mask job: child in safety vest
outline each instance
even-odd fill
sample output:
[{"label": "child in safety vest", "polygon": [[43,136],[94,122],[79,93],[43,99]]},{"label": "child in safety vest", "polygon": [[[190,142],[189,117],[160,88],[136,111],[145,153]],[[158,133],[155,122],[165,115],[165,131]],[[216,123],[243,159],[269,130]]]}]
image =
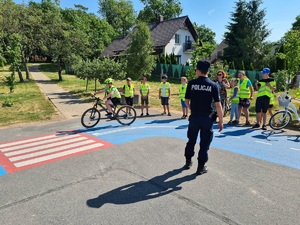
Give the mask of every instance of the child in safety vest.
[{"label": "child in safety vest", "polygon": [[[129,76],[126,80],[127,82],[128,83],[123,86],[123,93],[125,97],[126,104],[132,106],[133,106],[133,101],[135,89],[134,88],[134,84],[131,83],[131,79]],[[131,115],[131,112],[127,110],[129,109],[127,108],[126,107],[126,112],[130,114],[128,115]]]},{"label": "child in safety vest", "polygon": [[149,95],[150,87],[148,83],[147,82],[147,77],[145,76],[143,76],[141,80],[140,88],[141,102],[141,115],[139,116],[143,116],[143,111],[145,106],[146,110],[146,115],[149,116],[149,111],[148,113],[149,107],[149,97],[148,97]]},{"label": "child in safety vest", "polygon": [[[230,125],[235,125],[239,124],[239,115],[238,111],[239,97],[239,91],[238,80],[236,78],[232,78],[230,82],[231,90],[230,98],[231,102],[231,106],[230,119],[228,123]],[[235,116],[235,120],[233,121],[232,121],[234,116]]]},{"label": "child in safety vest", "polygon": [[187,87],[187,79],[184,75],[182,78],[181,76],[181,84],[179,90],[179,96],[181,103],[183,115],[181,118],[182,119],[183,119],[187,118],[188,114],[188,108],[186,104],[185,103],[185,95]]},{"label": "child in safety vest", "polygon": [[171,116],[169,108],[169,102],[171,91],[171,87],[169,82],[167,82],[167,75],[163,75],[162,78],[162,82],[160,83],[159,90],[159,99],[161,99],[161,104],[163,107],[164,113],[163,111],[162,115],[165,115],[167,109],[168,115],[169,116]]}]

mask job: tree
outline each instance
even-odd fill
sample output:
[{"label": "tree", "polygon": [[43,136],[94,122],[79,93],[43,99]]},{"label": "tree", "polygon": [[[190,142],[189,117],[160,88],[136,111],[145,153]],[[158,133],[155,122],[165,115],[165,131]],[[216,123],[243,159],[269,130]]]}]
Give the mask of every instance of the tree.
[{"label": "tree", "polygon": [[181,4],[179,0],[139,0],[146,6],[139,12],[138,19],[138,20],[142,21],[146,23],[152,23],[156,22],[159,16],[163,16],[166,20],[177,17],[182,13],[182,9]]},{"label": "tree", "polygon": [[127,72],[131,77],[135,79],[139,78],[144,75],[150,74],[153,69],[155,65],[155,57],[153,54],[154,51],[149,28],[146,24],[142,22],[138,22],[137,26],[131,34],[130,37],[131,39],[128,50],[125,52],[126,56],[127,66]]},{"label": "tree", "polygon": [[225,34],[225,43],[229,46],[224,49],[224,54],[223,59],[229,62],[234,62],[237,68],[241,68],[243,61],[246,69],[250,69],[250,65],[252,62],[255,69],[260,69],[264,66],[262,62],[263,62],[264,52],[263,53],[264,43],[270,32],[266,27],[264,18],[266,13],[264,9],[260,10],[259,8],[262,3],[262,0],[252,0],[248,2],[243,0],[239,0],[236,4],[235,12],[231,13],[231,21],[228,26],[227,25],[228,30]]},{"label": "tree", "polygon": [[211,44],[216,46],[216,42],[215,39],[216,33],[211,30],[211,29],[207,27],[203,24],[199,26],[198,27],[197,23],[195,23],[193,24],[195,29],[197,33],[199,38],[200,38],[201,42],[206,42],[211,43]]},{"label": "tree", "polygon": [[286,61],[287,69],[287,70],[289,74],[288,78],[289,82],[288,83],[295,77],[298,71],[299,73],[300,59],[300,31],[298,30],[290,30],[285,34],[283,39],[284,41],[283,43],[284,53],[277,53],[278,56]]},{"label": "tree", "polygon": [[126,36],[135,23],[135,18],[136,18],[133,5],[131,1],[125,0],[99,0],[99,12],[102,16],[117,32],[120,36]]},{"label": "tree", "polygon": [[292,25],[292,30],[300,30],[300,16],[299,14],[296,18],[296,20]]}]

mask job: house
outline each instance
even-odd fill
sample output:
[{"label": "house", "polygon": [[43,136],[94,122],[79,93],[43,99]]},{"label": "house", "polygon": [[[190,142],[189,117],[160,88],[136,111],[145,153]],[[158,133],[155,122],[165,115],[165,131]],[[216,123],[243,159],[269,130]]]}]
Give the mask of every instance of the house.
[{"label": "house", "polygon": [[228,47],[229,46],[225,43],[224,39],[216,48],[211,54],[208,58],[204,59],[213,64],[215,63],[222,62],[222,59],[221,59],[224,53],[224,49]]},{"label": "house", "polygon": [[[151,37],[154,47],[155,55],[161,56],[162,54],[167,55],[174,53],[176,57],[179,64],[184,64],[191,59],[192,55],[191,54],[193,50],[193,43],[199,38],[196,31],[188,16],[184,16],[164,21],[162,16],[160,16],[157,22],[152,24],[148,25],[151,33]],[[115,57],[128,48],[130,41],[129,35],[123,38],[118,38],[113,41],[105,50],[101,55],[103,57]]]}]

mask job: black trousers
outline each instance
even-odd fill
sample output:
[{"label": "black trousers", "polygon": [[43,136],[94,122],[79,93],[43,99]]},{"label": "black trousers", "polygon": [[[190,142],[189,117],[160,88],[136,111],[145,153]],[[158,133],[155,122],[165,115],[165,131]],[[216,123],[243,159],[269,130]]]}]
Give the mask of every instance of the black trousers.
[{"label": "black trousers", "polygon": [[213,138],[213,120],[208,116],[197,116],[191,115],[189,118],[189,124],[187,133],[188,141],[186,145],[185,152],[185,156],[188,160],[189,159],[193,157],[195,153],[194,148],[198,137],[199,131],[200,133],[200,148],[198,154],[198,163],[204,165],[208,160],[208,151]]}]

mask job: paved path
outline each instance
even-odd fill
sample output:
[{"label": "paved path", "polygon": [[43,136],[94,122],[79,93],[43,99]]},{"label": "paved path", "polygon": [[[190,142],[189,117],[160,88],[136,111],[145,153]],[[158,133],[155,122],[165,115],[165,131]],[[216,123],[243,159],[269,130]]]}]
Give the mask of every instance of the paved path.
[{"label": "paved path", "polygon": [[84,111],[90,107],[91,107],[91,104],[86,103],[78,97],[69,93],[50,80],[50,79],[38,70],[38,66],[39,65],[35,64],[30,68],[31,75],[38,85],[39,86],[41,90],[57,109],[66,119],[70,119],[76,117],[80,117]]}]

